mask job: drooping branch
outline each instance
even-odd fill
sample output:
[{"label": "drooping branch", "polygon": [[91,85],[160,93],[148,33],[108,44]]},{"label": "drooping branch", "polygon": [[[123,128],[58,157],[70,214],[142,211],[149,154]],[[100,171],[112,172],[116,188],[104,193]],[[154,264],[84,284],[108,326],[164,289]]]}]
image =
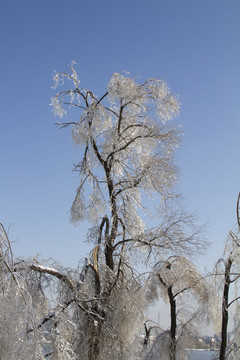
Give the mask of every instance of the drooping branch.
[{"label": "drooping branch", "polygon": [[75,290],[76,289],[76,285],[73,282],[68,276],[53,268],[45,266],[38,264],[25,264],[22,261],[21,266],[15,266],[14,271],[15,272],[28,268],[35,271],[39,273],[44,273],[50,275],[51,275],[57,278],[67,285],[71,290]]},{"label": "drooping branch", "polygon": [[228,309],[233,303],[234,303],[240,299],[240,296],[237,297],[230,302],[227,306]]}]

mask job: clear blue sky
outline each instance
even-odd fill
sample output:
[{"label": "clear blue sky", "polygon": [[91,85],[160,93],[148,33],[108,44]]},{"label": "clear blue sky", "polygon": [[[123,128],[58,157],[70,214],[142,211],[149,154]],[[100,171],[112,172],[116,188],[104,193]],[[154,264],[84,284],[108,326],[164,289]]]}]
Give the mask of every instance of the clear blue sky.
[{"label": "clear blue sky", "polygon": [[240,146],[240,4],[240,0],[136,0],[108,1],[54,0],[10,0],[0,3],[1,53],[0,161],[1,165],[0,188],[0,220],[7,228],[11,223],[10,238],[18,241],[12,246],[16,256],[31,256],[39,253],[46,257],[54,257],[66,266],[76,266],[79,259],[85,256],[87,248],[84,244],[86,225],[74,227],[69,223],[69,211],[79,179],[72,171],[72,165],[80,160],[80,150],[73,145],[68,130],[59,130],[53,125],[56,120],[51,112],[49,104],[54,92],[51,88],[53,70],[66,71],[72,59],[78,62],[78,72],[83,86],[92,89],[98,96],[105,91],[107,83],[113,72],[129,71],[133,76],[138,75],[142,78],[157,77],[166,80],[173,92],[179,95],[182,108],[177,121],[182,124],[185,135],[183,145],[177,155],[177,161],[181,171],[180,189],[185,197],[188,210],[197,212],[200,223],[208,222],[208,237],[213,246],[207,253],[205,262],[210,266],[221,256],[227,232],[235,223],[236,198],[240,187],[240,170],[239,166]]}]

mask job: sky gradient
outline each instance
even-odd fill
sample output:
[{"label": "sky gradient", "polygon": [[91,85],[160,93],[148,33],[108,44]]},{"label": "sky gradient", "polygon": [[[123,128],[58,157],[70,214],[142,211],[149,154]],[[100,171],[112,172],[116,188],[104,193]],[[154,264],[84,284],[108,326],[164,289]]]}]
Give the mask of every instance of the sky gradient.
[{"label": "sky gradient", "polygon": [[182,127],[184,134],[183,142],[176,159],[181,174],[179,188],[185,199],[185,205],[189,211],[197,213],[199,224],[208,223],[207,238],[212,244],[202,263],[210,268],[222,254],[227,233],[236,222],[236,201],[240,186],[239,156],[240,152],[240,100],[240,0],[180,0],[118,1],[108,0],[99,1],[63,0],[19,1],[10,0],[1,4],[0,18],[1,38],[1,57],[0,158],[1,162],[0,193],[0,220],[9,231],[15,255],[24,257],[39,254],[46,258],[53,257],[65,266],[77,266],[79,259],[84,257],[88,249],[85,239],[87,223],[75,227],[69,223],[69,212],[79,180],[78,175],[72,171],[73,165],[80,161],[81,151],[73,144],[68,130],[59,130],[54,124],[56,120],[49,105],[50,99],[55,93],[51,87],[53,71],[67,71],[72,60],[78,62],[77,69],[82,86],[91,89],[99,96],[106,90],[107,84],[113,72],[129,71],[132,76],[140,76],[142,80],[151,77],[165,79],[174,94],[178,94],[182,109],[176,120]]}]

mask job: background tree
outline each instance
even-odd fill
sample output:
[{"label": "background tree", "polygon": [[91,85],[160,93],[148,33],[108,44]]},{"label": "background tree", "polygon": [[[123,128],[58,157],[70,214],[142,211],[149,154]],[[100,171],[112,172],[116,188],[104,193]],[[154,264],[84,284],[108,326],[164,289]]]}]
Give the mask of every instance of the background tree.
[{"label": "background tree", "polygon": [[[240,357],[239,336],[239,304],[240,296],[238,291],[237,293],[237,286],[239,285],[240,273],[240,265],[239,261],[240,257],[240,238],[239,240],[240,223],[239,210],[240,192],[237,201],[237,231],[230,231],[228,237],[224,253],[224,257],[219,260],[216,265],[214,271],[215,278],[219,293],[220,290],[222,293],[221,299],[222,303],[221,338],[221,343],[220,347],[219,360],[232,359],[236,359]],[[235,328],[233,332],[235,342],[229,347],[227,346],[228,332],[229,310],[235,304]],[[235,294],[231,290],[232,285],[235,285]]]},{"label": "background tree", "polygon": [[[165,302],[169,304],[170,312],[170,325],[169,330],[159,334],[156,338],[155,342],[147,355],[146,359],[153,359],[157,358],[157,351],[159,354],[159,359],[168,359],[172,360],[185,358],[185,346],[190,344],[190,340],[193,336],[194,332],[194,327],[203,315],[204,309],[208,302],[208,292],[206,282],[195,266],[190,260],[183,256],[172,256],[164,261],[160,261],[156,264],[150,277],[150,298],[155,295],[157,299],[160,295]],[[188,344],[185,343],[187,339]]]}]

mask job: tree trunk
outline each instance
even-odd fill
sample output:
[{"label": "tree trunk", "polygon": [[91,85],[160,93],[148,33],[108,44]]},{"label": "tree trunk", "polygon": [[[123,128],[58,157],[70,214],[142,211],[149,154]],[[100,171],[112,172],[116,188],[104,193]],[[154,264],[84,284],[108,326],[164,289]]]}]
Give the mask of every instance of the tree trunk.
[{"label": "tree trunk", "polygon": [[221,342],[219,360],[224,360],[226,359],[227,339],[228,317],[228,299],[229,295],[230,279],[230,273],[232,262],[233,261],[229,258],[225,267],[224,282],[224,286],[222,302],[222,323],[221,338]]},{"label": "tree trunk", "polygon": [[113,254],[113,246],[112,248],[111,244],[107,243],[105,246],[105,255],[106,265],[112,270],[114,269]]},{"label": "tree trunk", "polygon": [[116,198],[114,194],[114,188],[112,179],[111,174],[111,167],[109,166],[105,163],[104,167],[107,181],[109,196],[110,201],[111,205],[111,227],[110,234],[106,240],[105,247],[105,254],[106,264],[112,271],[114,268],[113,253],[114,249],[113,246],[115,239],[117,235],[118,222],[117,213],[117,209]]},{"label": "tree trunk", "polygon": [[176,326],[177,328],[176,319],[176,302],[172,291],[172,287],[171,285],[168,289],[168,294],[170,305],[171,327],[170,325],[171,346],[170,344],[170,360],[176,360]]},{"label": "tree trunk", "polygon": [[89,344],[88,353],[88,360],[98,360],[100,351],[100,337],[102,325],[102,322],[100,321],[95,320],[95,322],[92,317],[89,322],[88,329]]},{"label": "tree trunk", "polygon": [[[161,277],[158,273],[158,277],[162,285],[167,289],[169,302],[170,306],[170,315],[171,319],[170,332],[170,341],[171,339],[170,348],[170,360],[176,360],[176,335],[177,323],[176,304],[175,295],[174,297],[172,286],[168,287],[164,280]],[[168,264],[167,267],[169,269],[171,268],[171,264]]]}]

